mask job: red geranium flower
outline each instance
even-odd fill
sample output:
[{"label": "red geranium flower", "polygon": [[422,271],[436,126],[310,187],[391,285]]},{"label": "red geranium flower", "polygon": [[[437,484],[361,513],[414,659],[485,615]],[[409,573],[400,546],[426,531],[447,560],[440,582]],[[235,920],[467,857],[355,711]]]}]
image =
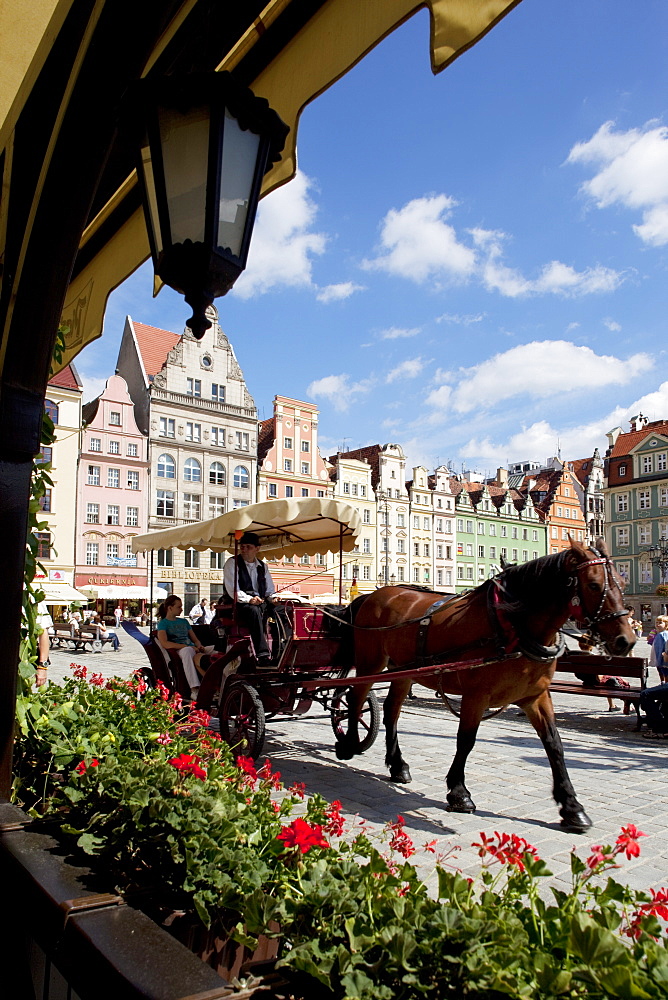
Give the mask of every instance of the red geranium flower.
[{"label": "red geranium flower", "polygon": [[325,812],[327,820],[325,827],[326,832],[331,835],[341,836],[344,830],[345,825],[345,821],[341,813],[342,806],[340,800],[334,800]]},{"label": "red geranium flower", "polygon": [[621,832],[616,841],[616,846],[626,854],[627,859],[634,857],[638,857],[640,853],[640,849],[637,839],[646,836],[643,832],[639,831],[634,824],[629,824],[621,828]]},{"label": "red geranium flower", "polygon": [[307,853],[312,847],[327,848],[331,845],[322,836],[322,826],[317,824],[310,824],[302,818],[297,818],[288,826],[282,827],[277,839],[283,842],[286,848],[298,848],[302,854]]},{"label": "red geranium flower", "polygon": [[91,768],[99,766],[99,761],[93,758],[88,766],[83,760],[76,766],[75,771],[77,774],[82,775],[86,772],[88,767],[92,767]]},{"label": "red geranium flower", "polygon": [[480,843],[474,842],[471,846],[479,848],[478,853],[481,858],[490,855],[502,864],[507,864],[517,868],[521,872],[525,872],[524,856],[529,855],[538,858],[537,850],[523,838],[515,834],[500,833],[495,831],[493,837],[488,837],[484,832],[479,833]]},{"label": "red geranium flower", "polygon": [[410,837],[404,832],[405,820],[401,815],[398,815],[396,821],[387,824],[387,829],[392,832],[392,837],[390,841],[390,848],[396,851],[404,857],[408,858],[415,854],[416,850]]},{"label": "red geranium flower", "polygon": [[251,758],[243,756],[236,757],[236,763],[239,768],[244,774],[248,775],[252,782],[256,781],[258,776],[255,767],[253,760]]},{"label": "red geranium flower", "polygon": [[200,766],[201,762],[199,757],[193,755],[181,754],[180,756],[167,761],[180,772],[184,774],[191,774],[203,781],[207,778],[207,772]]}]

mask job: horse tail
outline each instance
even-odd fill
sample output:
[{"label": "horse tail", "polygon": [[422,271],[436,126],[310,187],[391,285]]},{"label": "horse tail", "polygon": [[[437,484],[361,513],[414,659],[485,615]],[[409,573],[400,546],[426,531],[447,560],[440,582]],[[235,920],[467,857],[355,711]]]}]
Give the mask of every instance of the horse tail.
[{"label": "horse tail", "polygon": [[354,623],[358,612],[362,604],[371,595],[367,594],[362,594],[347,606],[342,617],[344,625],[339,634],[341,638],[340,646],[336,658],[336,664],[342,666],[352,666],[355,661],[355,640]]}]

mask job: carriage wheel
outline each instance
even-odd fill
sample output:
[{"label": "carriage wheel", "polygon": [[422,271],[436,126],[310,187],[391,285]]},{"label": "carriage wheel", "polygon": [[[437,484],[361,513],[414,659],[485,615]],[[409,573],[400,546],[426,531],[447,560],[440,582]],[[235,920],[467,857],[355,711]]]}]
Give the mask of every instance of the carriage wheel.
[{"label": "carriage wheel", "polygon": [[[362,706],[358,719],[360,740],[359,747],[359,753],[364,752],[372,746],[376,739],[379,731],[381,714],[378,700],[375,692],[370,690]],[[331,723],[337,742],[343,741],[346,737],[348,732],[348,705],[349,691],[345,689],[332,698],[330,711]]]},{"label": "carriage wheel", "polygon": [[257,691],[245,682],[237,682],[225,691],[219,710],[220,728],[221,735],[236,753],[256,760],[262,752],[265,738],[265,712]]}]

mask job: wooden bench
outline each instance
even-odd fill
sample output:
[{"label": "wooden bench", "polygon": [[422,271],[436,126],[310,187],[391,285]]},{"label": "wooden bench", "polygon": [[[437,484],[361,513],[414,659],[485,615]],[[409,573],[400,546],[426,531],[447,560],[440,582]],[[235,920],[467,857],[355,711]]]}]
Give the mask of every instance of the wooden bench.
[{"label": "wooden bench", "polygon": [[89,645],[92,652],[101,652],[105,644],[113,644],[114,635],[110,634],[102,635],[99,626],[95,625],[80,625],[76,638],[77,644],[77,649],[85,651]]},{"label": "wooden bench", "polygon": [[[556,693],[592,697],[608,697],[620,700],[634,707],[637,717],[636,732],[641,729],[641,723],[639,696],[647,686],[648,664],[646,659],[640,657],[602,656],[583,653],[570,652],[557,660],[555,675],[551,684],[551,692]],[[588,674],[618,677],[628,680],[632,685],[628,688],[614,688],[604,685],[589,686],[576,678],[570,679],[559,676],[563,674]]]},{"label": "wooden bench", "polygon": [[61,622],[54,624],[53,631],[49,630],[50,648],[69,648],[74,650],[78,647],[76,643],[78,631],[74,623],[67,623]]}]

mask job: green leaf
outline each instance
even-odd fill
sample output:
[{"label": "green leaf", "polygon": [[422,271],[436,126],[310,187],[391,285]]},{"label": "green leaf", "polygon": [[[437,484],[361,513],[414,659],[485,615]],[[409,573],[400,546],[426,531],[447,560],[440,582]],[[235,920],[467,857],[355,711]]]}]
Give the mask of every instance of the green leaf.
[{"label": "green leaf", "polygon": [[105,843],[104,839],[88,833],[83,833],[77,841],[77,845],[87,854],[98,854]]},{"label": "green leaf", "polygon": [[597,977],[609,996],[624,998],[628,1000],[635,998],[639,1000],[651,1000],[652,995],[635,983],[631,968],[620,966],[616,966],[599,971]]}]

